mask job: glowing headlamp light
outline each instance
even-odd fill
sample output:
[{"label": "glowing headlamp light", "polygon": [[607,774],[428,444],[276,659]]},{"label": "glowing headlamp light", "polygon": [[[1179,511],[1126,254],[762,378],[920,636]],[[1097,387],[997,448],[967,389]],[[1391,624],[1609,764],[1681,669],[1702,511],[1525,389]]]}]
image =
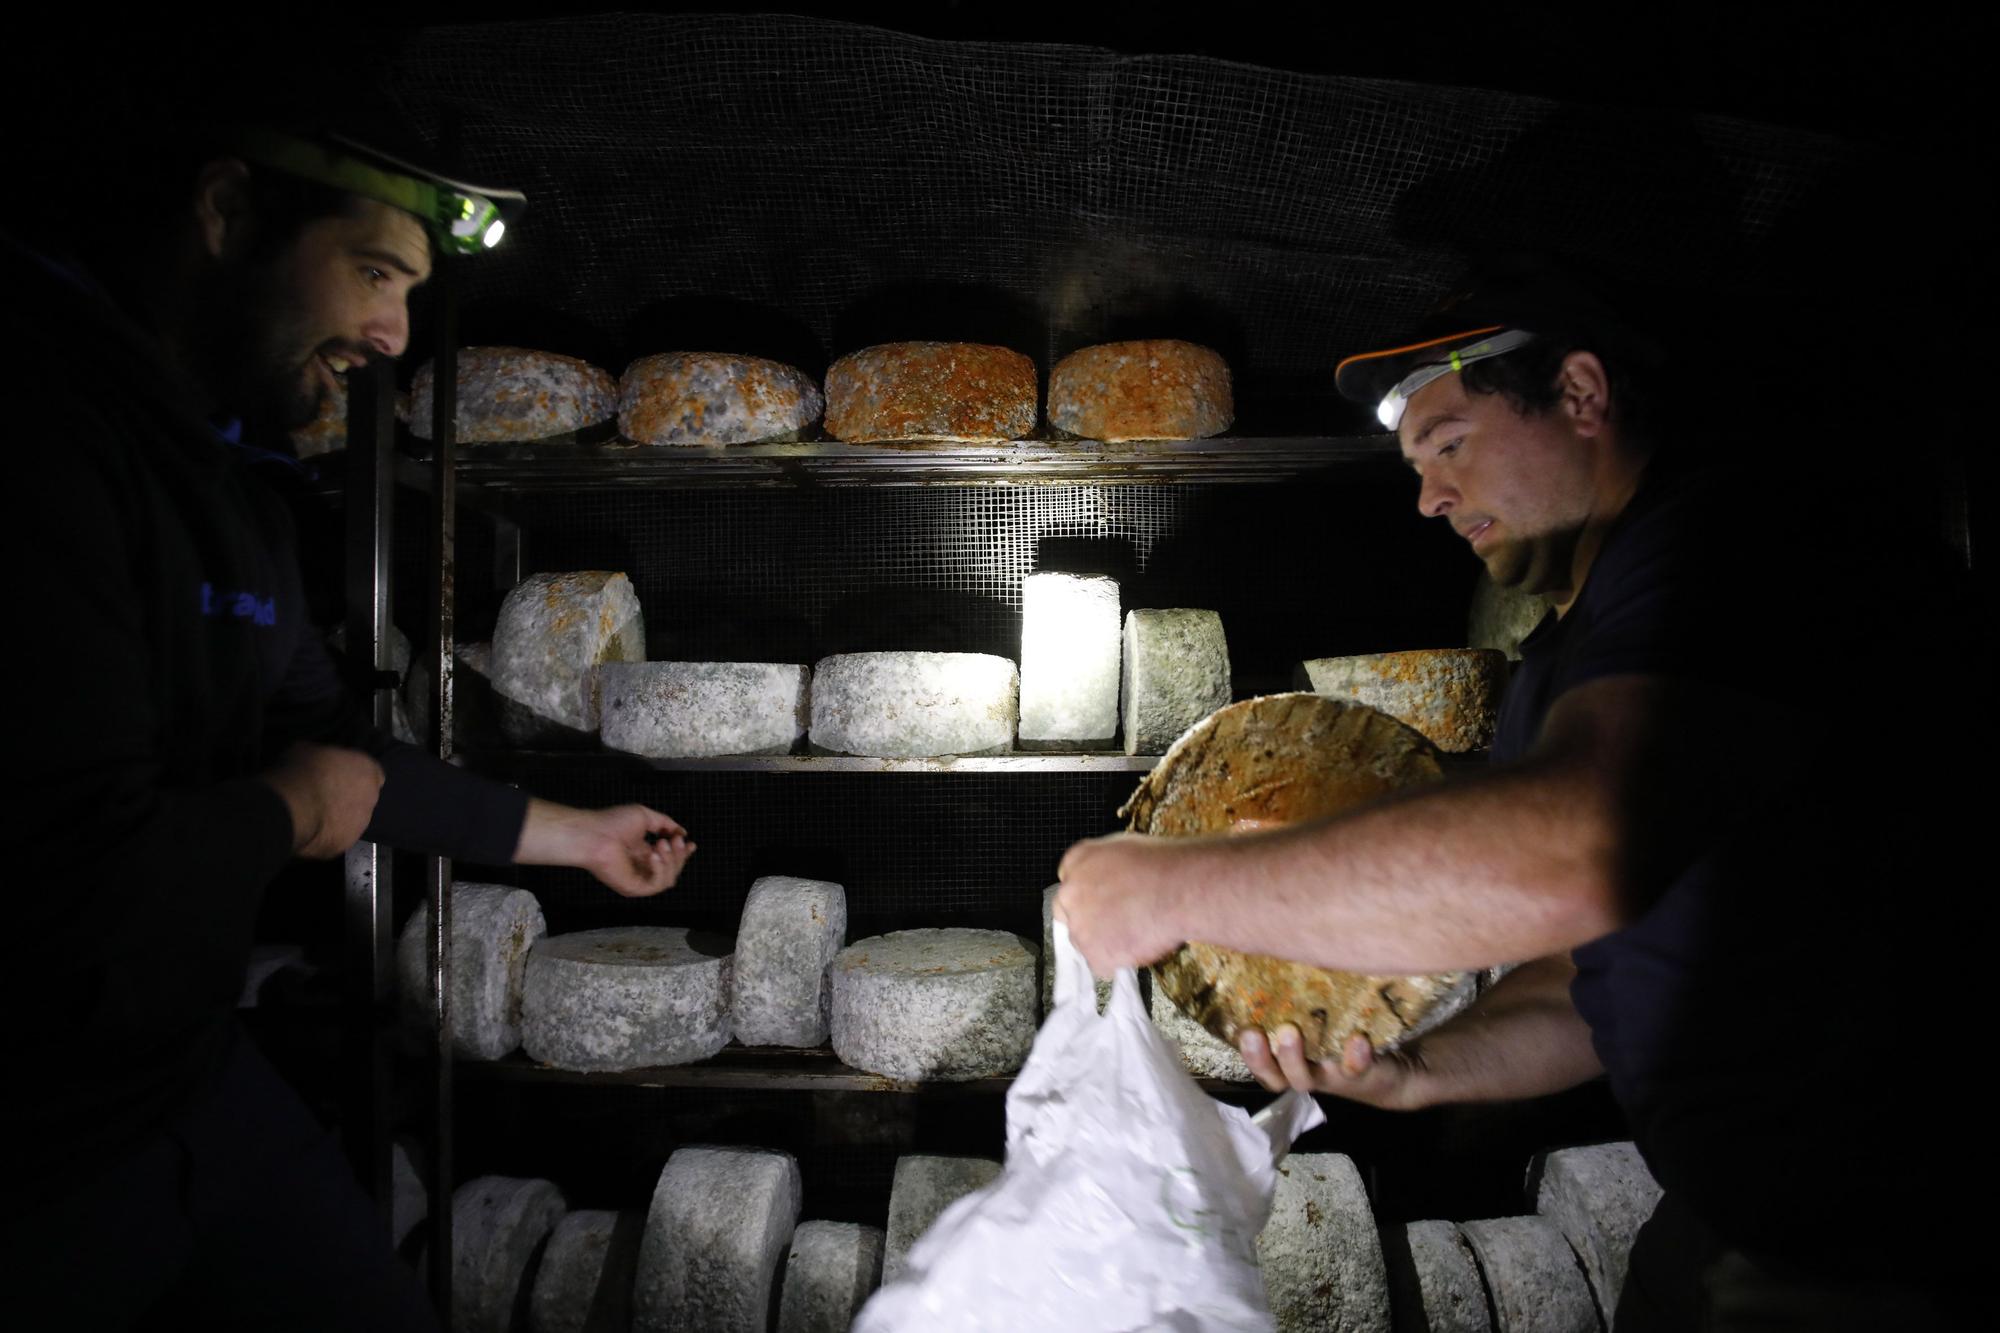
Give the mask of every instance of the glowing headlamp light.
[{"label": "glowing headlamp light", "polygon": [[1419,366],[1392,387],[1378,405],[1377,416],[1387,430],[1393,431],[1398,428],[1409,401],[1419,390],[1446,374],[1461,371],[1466,365],[1514,350],[1533,340],[1536,334],[1523,330],[1505,330],[1442,354],[1444,359]]},{"label": "glowing headlamp light", "polygon": [[500,243],[509,223],[527,206],[525,196],[516,191],[470,185],[447,178],[337,135],[304,138],[265,129],[239,131],[231,146],[247,160],[281,172],[392,205],[416,216],[424,223],[441,249],[458,254],[478,254]]}]

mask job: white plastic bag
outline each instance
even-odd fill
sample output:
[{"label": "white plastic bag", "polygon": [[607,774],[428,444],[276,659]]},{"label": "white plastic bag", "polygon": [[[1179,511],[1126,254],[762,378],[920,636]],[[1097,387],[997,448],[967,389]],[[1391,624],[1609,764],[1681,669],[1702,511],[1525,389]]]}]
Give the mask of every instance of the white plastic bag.
[{"label": "white plastic bag", "polygon": [[873,1295],[854,1325],[854,1333],[937,1333],[941,1330],[1211,1331],[1272,1329],[1255,1243],[1269,1215],[1278,1163],[1297,1136],[1325,1120],[1314,1099],[1291,1091],[1255,1117],[1204,1095],[1145,1012],[1134,971],[1119,972],[1105,1014],[1097,1014],[1091,974],[1059,921],[1054,926],[1055,1005],[1007,1099],[1008,1137],[1004,1173],[990,1185],[953,1203],[910,1250],[902,1276]]}]

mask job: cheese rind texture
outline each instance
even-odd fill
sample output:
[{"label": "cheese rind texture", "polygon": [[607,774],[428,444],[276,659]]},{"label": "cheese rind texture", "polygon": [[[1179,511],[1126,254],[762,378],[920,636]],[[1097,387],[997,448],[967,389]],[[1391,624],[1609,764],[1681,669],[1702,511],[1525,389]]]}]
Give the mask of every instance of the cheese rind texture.
[{"label": "cheese rind texture", "polygon": [[455,1306],[453,1328],[471,1333],[505,1333],[531,1279],[531,1265],[545,1239],[567,1210],[559,1188],[545,1180],[483,1175],[459,1186],[452,1199],[452,1292]]},{"label": "cheese rind texture", "polygon": [[[608,422],[616,412],[617,386],[609,373],[573,357],[512,347],[467,347],[458,351],[455,427],[459,443],[525,442],[578,432]],[[425,363],[413,375],[408,410],[408,425],[417,438],[431,439],[434,415],[434,363]]]},{"label": "cheese rind texture", "polygon": [[745,1045],[816,1047],[828,1041],[831,1028],[831,988],[826,969],[845,943],[847,912],[845,892],[840,884],[785,876],[770,876],[757,879],[746,898],[736,940],[733,982],[733,1026],[735,1038]]},{"label": "cheese rind texture", "polygon": [[692,1063],[716,1054],[729,1040],[732,959],[725,942],[680,928],[626,926],[549,936],[536,945],[527,961],[523,1000],[522,1044],[530,1059],[560,1068],[581,1071],[606,1071]]},{"label": "cheese rind texture", "polygon": [[910,1249],[951,1204],[998,1179],[1002,1164],[988,1159],[962,1156],[910,1155],[898,1159],[894,1172],[887,1221],[882,1276],[884,1285],[894,1280],[903,1272]]},{"label": "cheese rind texture", "polygon": [[1227,645],[1220,614],[1209,609],[1178,608],[1130,610],[1125,616],[1121,702],[1124,752],[1129,755],[1163,753],[1189,728],[1230,701],[1230,671]]},{"label": "cheese rind texture", "polygon": [[1507,679],[1507,662],[1499,651],[1488,649],[1444,649],[1407,651],[1306,660],[1295,673],[1299,684],[1322,696],[1354,700],[1409,725],[1447,753],[1464,753],[1486,749],[1491,744]]},{"label": "cheese rind texture", "polygon": [[1017,721],[1018,672],[1009,660],[985,654],[917,652],[864,652],[824,657],[813,667],[810,736],[813,746],[831,752],[880,757],[926,757],[974,754],[1010,749]]},{"label": "cheese rind texture", "polygon": [[626,439],[645,445],[723,445],[796,440],[821,417],[825,403],[819,384],[794,367],[755,356],[701,352],[672,352],[640,358],[627,368],[618,386],[619,431]]},{"label": "cheese rind texture", "polygon": [[839,358],[827,371],[825,427],[836,440],[854,443],[912,440],[1005,442],[1032,435],[1037,421],[1038,379],[1033,361],[1015,350],[981,344],[935,342],[905,342],[872,346]]},{"label": "cheese rind texture", "polygon": [[847,1333],[864,1303],[881,1282],[885,1234],[882,1228],[851,1222],[809,1221],[798,1224],[785,1267],[777,1328],[779,1333]]},{"label": "cheese rind texture", "polygon": [[1374,1218],[1361,1177],[1350,1158],[1340,1154],[1292,1153],[1279,1165],[1271,1215],[1257,1242],[1258,1258],[1279,1333],[1390,1333],[1390,1304],[1386,1270]]},{"label": "cheese rind texture", "polygon": [[1060,360],[1050,374],[1047,414],[1051,427],[1086,439],[1114,442],[1134,440],[1186,440],[1222,434],[1233,421],[1232,375],[1220,354],[1204,346],[1176,340],[1151,339],[1102,344],[1081,349]]},{"label": "cheese rind texture", "polygon": [[774,1281],[796,1227],[801,1198],[801,1179],[796,1159],[783,1152],[733,1147],[686,1147],[673,1152],[659,1178],[649,1208],[633,1295],[633,1333],[675,1333],[698,1329],[708,1333],[766,1333]]},{"label": "cheese rind texture", "polygon": [[[496,1061],[520,1046],[525,970],[531,949],[546,933],[546,922],[534,894],[507,886],[454,881],[451,887],[449,960],[451,1045],[456,1056]],[[427,942],[431,931],[429,903],[421,903],[406,924],[397,947],[399,986],[405,1023],[418,1034],[434,1030]]]},{"label": "cheese rind texture", "polygon": [[908,930],[858,941],[837,955],[828,969],[832,987],[832,1042],[840,1060],[854,1068],[903,1080],[958,1081],[1008,1074],[1023,1064],[1037,1028],[1036,951],[1026,940],[1003,931],[954,928]]},{"label": "cheese rind texture", "polygon": [[788,753],[808,730],[810,669],[803,665],[759,663],[609,662],[598,668],[601,740],[609,748],[653,758],[679,758]]},{"label": "cheese rind texture", "polygon": [[491,681],[496,694],[519,707],[502,710],[501,720],[510,741],[529,744],[597,735],[600,719],[600,667],[608,663],[643,661],[645,654],[645,624],[636,592],[626,574],[604,570],[533,574],[510,591],[502,602],[492,642]]}]

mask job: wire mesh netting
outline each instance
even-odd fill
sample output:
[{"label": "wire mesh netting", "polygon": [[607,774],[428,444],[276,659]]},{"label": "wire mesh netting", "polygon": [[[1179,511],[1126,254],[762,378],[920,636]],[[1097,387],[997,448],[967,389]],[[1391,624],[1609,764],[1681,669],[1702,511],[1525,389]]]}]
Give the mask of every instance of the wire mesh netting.
[{"label": "wire mesh netting", "polygon": [[831,357],[880,340],[954,337],[1012,345],[1047,366],[1072,348],[1121,336],[1188,337],[1219,348],[1237,370],[1239,422],[1246,432],[1356,429],[1363,420],[1335,398],[1328,371],[1339,357],[1394,335],[1443,290],[1468,250],[1534,247],[1687,296],[1738,288],[1786,239],[1850,149],[1836,140],[1718,117],[1567,107],[1523,95],[1282,72],[1200,57],[1120,54],[1090,47],[938,41],[811,17],[623,15],[426,30],[388,74],[392,96],[421,131],[476,176],[525,189],[532,206],[516,236],[468,271],[467,340],[523,343],[587,356],[616,371],[637,354],[700,349],[765,353],[818,373]]}]

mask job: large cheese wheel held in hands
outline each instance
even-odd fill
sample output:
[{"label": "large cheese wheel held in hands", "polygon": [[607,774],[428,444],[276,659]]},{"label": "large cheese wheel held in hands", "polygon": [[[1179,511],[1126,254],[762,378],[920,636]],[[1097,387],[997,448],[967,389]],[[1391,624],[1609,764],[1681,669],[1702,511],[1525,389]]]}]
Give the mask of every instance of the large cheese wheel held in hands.
[{"label": "large cheese wheel held in hands", "polygon": [[1080,438],[1110,442],[1137,440],[1186,440],[1222,434],[1234,419],[1231,374],[1221,355],[1208,348],[1178,340],[1150,339],[1105,344],[1084,348],[1063,358],[1050,373],[1047,416],[1052,427]]},{"label": "large cheese wheel held in hands", "polygon": [[727,940],[678,928],[624,926],[546,937],[533,948],[526,966],[522,1008],[522,1045],[531,1059],[561,1068],[582,1071],[604,1071],[691,1063],[713,1055],[729,1042],[732,958]]},{"label": "large cheese wheel held in hands", "polygon": [[[1440,782],[1443,775],[1433,746],[1417,732],[1372,708],[1298,692],[1242,701],[1213,713],[1174,744],[1122,809],[1133,831],[1168,836],[1257,832],[1347,811],[1399,791]],[[1246,1027],[1269,1031],[1287,1022],[1298,1026],[1308,1059],[1336,1059],[1351,1034],[1364,1034],[1378,1050],[1394,1049],[1455,1015],[1474,999],[1482,982],[1479,973],[1442,973],[1408,977],[1361,975],[1230,950],[1191,941],[1153,967],[1154,984],[1190,1016],[1232,1048]]]},{"label": "large cheese wheel held in hands", "polygon": [[673,1152],[659,1178],[649,1210],[634,1289],[633,1333],[677,1333],[698,1329],[708,1333],[765,1333],[778,1267],[783,1262],[798,1219],[802,1184],[796,1160],[786,1153],[749,1148],[687,1147]]},{"label": "large cheese wheel held in hands", "polygon": [[642,661],[645,655],[645,627],[637,595],[627,575],[603,570],[534,574],[517,585],[502,602],[493,639],[491,681],[496,694],[519,707],[501,712],[509,739],[523,745],[596,736],[600,726],[600,667],[608,663]]},{"label": "large cheese wheel held in hands", "polygon": [[[498,1060],[520,1046],[524,981],[528,955],[547,930],[543,914],[534,894],[509,886],[456,882],[451,885],[449,957],[451,1042],[454,1053],[463,1058]],[[410,916],[398,944],[399,989],[406,1023],[418,1032],[434,1030],[427,942],[431,933],[429,903],[425,902]]]},{"label": "large cheese wheel held in hands", "polygon": [[[528,442],[580,432],[609,422],[616,411],[617,385],[609,373],[573,357],[512,347],[473,347],[460,349],[457,358],[456,432],[460,443]],[[433,425],[434,364],[426,362],[413,376],[409,405],[410,429],[418,438],[430,439]]]},{"label": "large cheese wheel held in hands", "polygon": [[913,440],[1004,442],[1032,435],[1037,419],[1038,379],[1033,361],[1015,350],[981,344],[936,342],[902,342],[871,347],[843,356],[829,368],[826,383],[826,429],[835,439],[853,443]]},{"label": "large cheese wheel held in hands", "polygon": [[811,744],[827,751],[879,757],[920,757],[975,754],[1009,749],[1018,717],[1018,671],[1008,659],[983,654],[918,652],[863,652],[829,656],[816,663],[811,684]]},{"label": "large cheese wheel held in hands", "polygon": [[655,758],[677,758],[787,753],[807,734],[810,669],[803,665],[759,663],[608,662],[598,669],[601,741],[609,748]]},{"label": "large cheese wheel held in hands", "polygon": [[825,403],[819,384],[795,368],[759,357],[707,352],[674,352],[644,357],[629,365],[618,386],[619,431],[627,439],[646,445],[723,445],[794,440],[820,419]]},{"label": "large cheese wheel held in hands", "polygon": [[828,969],[832,987],[832,1042],[842,1061],[857,1069],[905,1080],[967,1080],[1010,1073],[1024,1062],[1038,1024],[1035,950],[1027,941],[1003,931],[952,928],[908,930],[858,941],[837,955]]}]

